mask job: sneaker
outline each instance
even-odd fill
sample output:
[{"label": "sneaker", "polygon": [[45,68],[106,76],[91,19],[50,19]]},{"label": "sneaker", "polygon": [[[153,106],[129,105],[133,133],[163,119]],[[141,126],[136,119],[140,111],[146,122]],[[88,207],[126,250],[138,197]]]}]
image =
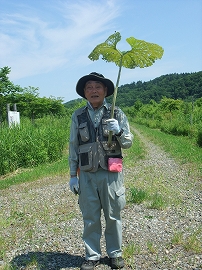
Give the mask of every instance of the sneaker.
[{"label": "sneaker", "polygon": [[118,257],[114,258],[110,258],[110,265],[112,269],[119,269],[124,267],[124,261],[122,257]]},{"label": "sneaker", "polygon": [[97,260],[85,260],[82,264],[80,270],[94,270],[94,266],[95,267],[100,264],[98,263],[101,261]]}]

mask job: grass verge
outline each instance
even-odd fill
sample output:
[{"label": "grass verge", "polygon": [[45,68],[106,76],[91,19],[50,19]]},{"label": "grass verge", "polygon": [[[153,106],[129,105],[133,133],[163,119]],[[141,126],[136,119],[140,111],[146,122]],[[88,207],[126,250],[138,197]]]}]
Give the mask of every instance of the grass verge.
[{"label": "grass verge", "polygon": [[68,173],[69,168],[68,167],[68,163],[67,156],[63,156],[63,158],[56,162],[40,165],[39,166],[27,169],[17,170],[17,171],[13,173],[0,178],[0,190],[5,189],[13,185],[19,184],[21,183],[30,182],[49,176],[54,176]]},{"label": "grass verge", "polygon": [[202,149],[198,146],[195,143],[195,142],[188,137],[184,136],[176,136],[169,134],[164,133],[157,129],[152,129],[142,125],[137,124],[133,124],[138,130],[142,132],[148,137],[156,144],[162,146],[165,151],[169,153],[182,164],[185,163],[190,163],[195,164],[198,169],[202,172]]}]

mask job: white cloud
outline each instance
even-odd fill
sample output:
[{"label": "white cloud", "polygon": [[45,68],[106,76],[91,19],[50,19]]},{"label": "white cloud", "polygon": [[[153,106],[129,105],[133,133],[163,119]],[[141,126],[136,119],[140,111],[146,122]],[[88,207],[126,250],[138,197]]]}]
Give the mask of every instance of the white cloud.
[{"label": "white cloud", "polygon": [[[30,17],[31,11],[30,6],[24,6],[19,13],[2,14],[0,21],[0,25],[2,29],[0,36],[1,41],[0,50],[0,58],[1,66],[7,66],[11,67],[11,76],[14,80],[28,76],[46,72],[62,66],[72,62],[82,64],[78,57],[82,57],[84,51],[88,53],[88,48],[93,48],[96,43],[96,35],[109,31],[113,28],[112,22],[118,15],[118,8],[114,6],[114,1],[110,1],[99,3],[92,1],[84,1],[68,4],[64,1],[57,1],[57,17],[51,17],[46,14],[37,14],[37,10],[33,8],[33,13]],[[56,7],[52,6],[54,10]]]}]

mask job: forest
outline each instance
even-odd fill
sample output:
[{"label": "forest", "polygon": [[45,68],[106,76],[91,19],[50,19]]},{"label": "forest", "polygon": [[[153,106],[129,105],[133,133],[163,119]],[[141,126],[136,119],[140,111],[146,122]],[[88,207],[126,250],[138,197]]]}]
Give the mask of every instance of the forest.
[{"label": "forest", "polygon": [[[118,95],[116,101],[117,106],[128,107],[133,106],[136,101],[140,101],[144,104],[148,104],[152,100],[158,102],[164,97],[174,99],[178,99],[186,101],[192,101],[202,97],[202,71],[191,73],[184,73],[178,74],[176,73],[163,75],[147,82],[138,81],[123,85],[119,86],[118,91]],[[77,100],[76,100],[65,103],[67,107],[71,106],[77,102]],[[109,97],[108,100],[110,102],[112,101],[112,97]]]}]

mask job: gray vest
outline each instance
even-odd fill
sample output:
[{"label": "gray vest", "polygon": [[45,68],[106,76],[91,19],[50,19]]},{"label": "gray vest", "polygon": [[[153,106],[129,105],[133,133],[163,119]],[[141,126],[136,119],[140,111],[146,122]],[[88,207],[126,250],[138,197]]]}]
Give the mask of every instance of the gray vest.
[{"label": "gray vest", "polygon": [[[79,168],[84,171],[94,172],[98,170],[99,166],[106,170],[108,169],[108,157],[118,157],[122,158],[121,148],[116,138],[116,136],[112,136],[112,143],[110,147],[108,145],[108,138],[109,132],[107,129],[107,124],[106,120],[110,118],[111,108],[107,110],[104,106],[104,111],[103,116],[98,127],[96,129],[94,126],[89,115],[87,107],[83,107],[76,111],[78,122],[78,135],[79,147],[78,151],[79,157]],[[117,107],[115,110],[115,119],[117,112]]]}]

